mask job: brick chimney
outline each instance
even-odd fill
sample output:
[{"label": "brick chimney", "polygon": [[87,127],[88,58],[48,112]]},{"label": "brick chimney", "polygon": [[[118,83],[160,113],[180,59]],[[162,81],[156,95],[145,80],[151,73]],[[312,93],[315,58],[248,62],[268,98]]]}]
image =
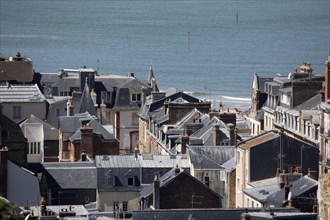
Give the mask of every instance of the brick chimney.
[{"label": "brick chimney", "polygon": [[43,196],[42,198],[41,196],[40,205],[40,212],[41,216],[45,216],[46,212],[46,201]]},{"label": "brick chimney", "polygon": [[325,95],[324,93],[325,97],[325,98],[324,102],[328,102],[328,101],[330,98],[330,56],[329,54],[328,59],[325,63]]},{"label": "brick chimney", "polygon": [[159,178],[156,174],[154,177],[153,188],[153,207],[156,209],[160,209],[160,183]]},{"label": "brick chimney", "polygon": [[213,124],[213,143],[215,146],[219,146],[221,141],[221,137],[220,126],[219,124]]},{"label": "brick chimney", "polygon": [[[81,152],[85,152],[86,154],[90,156],[94,156],[93,147],[93,128],[88,124],[87,124],[80,128],[81,134],[81,141],[80,146]],[[79,153],[80,155],[80,152],[76,152]]]}]

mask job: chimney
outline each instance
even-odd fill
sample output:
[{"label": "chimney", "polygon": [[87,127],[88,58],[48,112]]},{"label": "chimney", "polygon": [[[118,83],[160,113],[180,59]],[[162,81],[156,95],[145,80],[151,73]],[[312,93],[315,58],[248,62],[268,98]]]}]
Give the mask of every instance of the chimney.
[{"label": "chimney", "polygon": [[288,181],[287,181],[284,187],[285,196],[284,200],[285,198],[285,201],[289,199],[290,187],[290,185]]},{"label": "chimney", "polygon": [[128,77],[133,77],[134,79],[135,75],[134,73],[130,73],[129,72]]},{"label": "chimney", "polygon": [[210,181],[209,180],[209,176],[207,172],[204,177],[204,181],[205,185],[209,186]]},{"label": "chimney", "polygon": [[221,141],[221,137],[220,126],[219,124],[213,124],[213,143],[215,146],[219,146]]},{"label": "chimney", "polygon": [[185,128],[183,135],[181,137],[181,152],[182,156],[184,154],[186,154],[187,150],[187,146],[189,142],[189,137],[186,129]]},{"label": "chimney", "polygon": [[241,220],[250,220],[251,218],[250,214],[248,212],[247,208],[245,208],[243,213],[241,215]]},{"label": "chimney", "polygon": [[142,90],[142,94],[141,101],[142,101],[141,105],[143,106],[146,102],[147,92],[147,88],[143,86],[142,85],[142,89],[140,90]]},{"label": "chimney", "polygon": [[159,178],[156,174],[154,177],[153,188],[153,206],[156,210],[159,209],[160,209],[160,183]]},{"label": "chimney", "polygon": [[325,63],[325,98],[324,102],[328,102],[328,101],[330,98],[330,56],[329,54],[328,59]]},{"label": "chimney", "polygon": [[[87,124],[80,128],[81,134],[81,141],[80,146],[81,152],[84,152],[88,155],[92,156],[92,157],[94,156],[93,149],[93,128],[88,125],[90,124]],[[79,153],[81,153],[80,152],[76,152]]]},{"label": "chimney", "polygon": [[104,101],[104,99],[102,99],[102,102],[100,106],[101,114],[101,118],[100,116],[101,122],[101,124],[106,124],[106,105]]},{"label": "chimney", "polygon": [[94,88],[92,88],[91,93],[91,97],[95,107],[97,107],[97,95]]},{"label": "chimney", "polygon": [[0,165],[6,165],[7,163],[8,148],[6,147],[4,147],[0,149]]},{"label": "chimney", "polygon": [[86,151],[82,151],[81,156],[81,161],[83,161],[83,162],[87,161],[87,156],[85,152]]},{"label": "chimney", "polygon": [[174,170],[175,175],[179,174],[180,173],[180,169],[178,164],[176,164],[176,166]]},{"label": "chimney", "polygon": [[67,116],[73,116],[74,114],[74,105],[73,107],[72,99],[68,99],[67,106]]},{"label": "chimney", "polygon": [[156,81],[153,77],[151,80],[151,85],[152,91],[157,92],[156,87]]},{"label": "chimney", "polygon": [[41,216],[45,216],[46,212],[46,201],[43,196],[42,198],[41,196],[40,205],[40,210]]},{"label": "chimney", "polygon": [[230,141],[230,145],[234,145],[237,143],[235,143],[236,141],[235,128],[234,124],[229,123],[227,124],[229,136]]}]

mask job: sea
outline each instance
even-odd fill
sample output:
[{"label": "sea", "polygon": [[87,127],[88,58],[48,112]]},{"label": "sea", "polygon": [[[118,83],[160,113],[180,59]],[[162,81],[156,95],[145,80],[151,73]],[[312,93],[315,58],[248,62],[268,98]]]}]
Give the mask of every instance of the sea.
[{"label": "sea", "polygon": [[143,1],[105,0],[0,0],[0,52],[2,56],[13,56],[18,52],[32,59],[35,71],[45,73],[54,73],[63,68],[77,69],[83,66],[96,69],[99,74],[114,74],[125,75],[133,72],[137,78],[147,79],[151,64],[160,90],[171,88],[213,101],[213,107],[222,102],[233,103],[237,107],[250,105],[252,79],[254,72],[261,76],[287,75],[306,61],[311,63],[317,76],[325,73],[324,63],[330,51],[329,41],[330,27],[330,0],[183,0],[179,1],[169,0],[147,0]]}]

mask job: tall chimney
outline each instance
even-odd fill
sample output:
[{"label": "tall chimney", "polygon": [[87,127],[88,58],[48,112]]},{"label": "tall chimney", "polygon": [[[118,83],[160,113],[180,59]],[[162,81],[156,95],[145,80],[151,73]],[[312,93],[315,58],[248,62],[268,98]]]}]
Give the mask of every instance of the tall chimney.
[{"label": "tall chimney", "polygon": [[153,188],[153,205],[155,209],[160,209],[160,183],[159,178],[156,174],[154,177]]},{"label": "tall chimney", "polygon": [[234,142],[236,142],[235,138],[236,140],[235,133],[235,128],[234,124],[229,123],[228,125],[227,123],[230,139],[230,143],[231,145],[235,145],[236,143]]},{"label": "tall chimney", "polygon": [[209,180],[209,176],[207,172],[204,177],[204,181],[205,185],[209,186],[210,181]]},{"label": "tall chimney", "polygon": [[104,99],[102,99],[102,102],[100,106],[101,115],[100,119],[101,117],[101,124],[106,124],[106,105],[104,101]]},{"label": "tall chimney", "polygon": [[215,146],[219,146],[221,141],[221,137],[220,126],[219,124],[213,124],[213,143]]},{"label": "tall chimney", "polygon": [[[87,124],[80,128],[81,134],[81,141],[80,146],[81,152],[85,152],[88,155],[93,157],[94,156],[93,147],[93,128]],[[80,155],[80,152],[76,152],[79,153]]]},{"label": "tall chimney", "polygon": [[185,128],[183,135],[181,137],[181,152],[182,156],[184,154],[186,154],[187,148],[187,146],[189,142],[189,137],[186,129]]},{"label": "tall chimney", "polygon": [[94,88],[92,88],[91,93],[91,97],[95,107],[97,107],[97,95]]},{"label": "tall chimney", "polygon": [[73,116],[74,114],[74,105],[73,107],[72,99],[68,99],[67,106],[67,116]]},{"label": "tall chimney", "polygon": [[141,105],[143,106],[145,104],[147,95],[147,88],[143,86],[142,85],[142,89],[140,90],[142,90],[142,94],[141,101],[142,101]]},{"label": "tall chimney", "polygon": [[329,54],[328,59],[325,63],[325,98],[324,102],[327,102],[330,98],[330,56]]}]

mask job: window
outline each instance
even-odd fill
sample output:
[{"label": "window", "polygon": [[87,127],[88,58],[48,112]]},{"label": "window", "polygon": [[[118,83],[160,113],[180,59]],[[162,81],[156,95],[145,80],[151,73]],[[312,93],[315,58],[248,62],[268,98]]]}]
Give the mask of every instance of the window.
[{"label": "window", "polygon": [[127,180],[127,185],[129,186],[133,186],[134,184],[134,179],[132,177],[128,177]]},{"label": "window", "polygon": [[128,202],[127,201],[123,201],[122,205],[123,207],[123,211],[125,211],[123,212],[128,211]]},{"label": "window", "polygon": [[40,154],[41,150],[40,151],[41,143],[39,142],[29,142],[29,154]]},{"label": "window", "polygon": [[21,118],[21,106],[13,106],[13,118],[17,118],[17,119]]},{"label": "window", "polygon": [[119,202],[118,201],[114,201],[113,204],[113,211],[118,211],[119,209]]},{"label": "window", "polygon": [[141,94],[139,93],[132,93],[132,101],[135,102],[140,102],[141,100]]}]

